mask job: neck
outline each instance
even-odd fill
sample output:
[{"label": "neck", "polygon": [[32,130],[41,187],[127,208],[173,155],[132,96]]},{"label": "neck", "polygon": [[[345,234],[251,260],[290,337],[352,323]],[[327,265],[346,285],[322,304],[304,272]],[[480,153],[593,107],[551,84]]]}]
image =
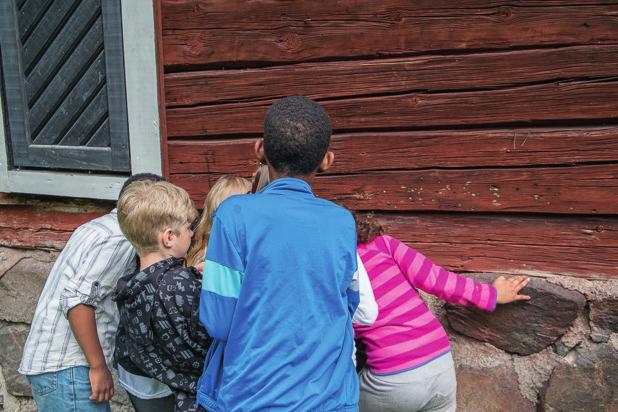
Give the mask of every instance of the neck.
[{"label": "neck", "polygon": [[271,182],[277,179],[284,178],[294,178],[298,179],[303,180],[309,184],[311,185],[312,182],[314,177],[315,177],[315,173],[311,173],[307,175],[291,175],[283,173],[276,171],[269,163],[268,167],[270,176],[270,180]]},{"label": "neck", "polygon": [[140,256],[140,271],[142,271],[153,264],[171,257],[171,255],[167,254],[158,251],[156,252],[151,252]]}]

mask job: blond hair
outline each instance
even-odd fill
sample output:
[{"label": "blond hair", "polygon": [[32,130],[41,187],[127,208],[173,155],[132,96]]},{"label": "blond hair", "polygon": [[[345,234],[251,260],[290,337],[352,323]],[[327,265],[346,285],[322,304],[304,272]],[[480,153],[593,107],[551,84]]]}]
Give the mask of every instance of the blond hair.
[{"label": "blond hair", "polygon": [[249,192],[251,188],[251,184],[247,179],[237,176],[225,175],[220,178],[217,181],[209,191],[204,203],[204,208],[200,219],[195,230],[194,243],[187,255],[187,265],[194,266],[203,261],[208,243],[212,226],[212,219],[216,210],[223,201],[231,196],[239,194],[245,194]]},{"label": "blond hair", "polygon": [[140,256],[158,250],[158,234],[169,227],[177,233],[184,224],[190,223],[197,217],[197,212],[189,195],[185,190],[166,181],[153,182],[149,181],[137,181],[130,184],[124,191],[118,201],[117,206],[118,221],[122,232],[135,248]]},{"label": "blond hair", "polygon": [[254,179],[252,185],[251,193],[257,193],[269,184],[270,184],[270,175],[268,167],[266,164],[261,164],[258,168],[255,173]]}]

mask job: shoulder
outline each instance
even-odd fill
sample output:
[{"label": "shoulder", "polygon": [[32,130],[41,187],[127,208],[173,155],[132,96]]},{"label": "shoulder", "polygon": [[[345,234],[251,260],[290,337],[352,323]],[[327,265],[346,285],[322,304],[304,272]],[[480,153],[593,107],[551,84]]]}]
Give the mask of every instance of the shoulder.
[{"label": "shoulder", "polygon": [[89,221],[83,224],[76,229],[69,240],[66,247],[84,249],[112,244],[125,243],[127,247],[131,246],[122,233],[119,226],[117,218],[115,213],[109,213],[98,218]]},{"label": "shoulder", "polygon": [[179,264],[172,266],[165,271],[162,275],[161,279],[161,283],[168,284],[190,284],[199,283],[199,272],[193,267],[185,267]]},{"label": "shoulder", "polygon": [[236,219],[246,213],[251,209],[251,204],[255,203],[256,197],[255,195],[248,195],[235,195],[225,199],[217,209],[214,216],[218,219],[224,222],[230,221]]},{"label": "shoulder", "polygon": [[349,210],[342,206],[329,200],[322,198],[316,197],[315,199],[318,204],[327,212],[333,216],[339,219],[343,219],[343,222],[349,223],[353,223],[354,221],[352,214]]},{"label": "shoulder", "polygon": [[364,244],[359,244],[359,250],[363,252],[371,251],[384,252],[394,252],[401,242],[397,239],[391,236],[387,235],[379,235],[369,242]]},{"label": "shoulder", "polygon": [[159,298],[166,307],[174,306],[176,307],[189,305],[186,310],[192,307],[192,302],[199,298],[201,289],[201,285],[196,275],[197,271],[193,267],[172,266],[164,272],[158,285],[158,294]]}]

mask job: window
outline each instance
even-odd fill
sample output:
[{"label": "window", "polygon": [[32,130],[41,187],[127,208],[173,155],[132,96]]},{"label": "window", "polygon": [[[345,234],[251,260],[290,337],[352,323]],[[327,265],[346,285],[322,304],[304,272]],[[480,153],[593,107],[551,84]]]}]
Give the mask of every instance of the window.
[{"label": "window", "polygon": [[119,187],[129,174],[146,171],[161,173],[160,141],[158,120],[153,2],[149,0],[1,0],[0,5],[0,63],[2,70],[0,86],[0,144],[0,191],[111,199],[116,198]]}]

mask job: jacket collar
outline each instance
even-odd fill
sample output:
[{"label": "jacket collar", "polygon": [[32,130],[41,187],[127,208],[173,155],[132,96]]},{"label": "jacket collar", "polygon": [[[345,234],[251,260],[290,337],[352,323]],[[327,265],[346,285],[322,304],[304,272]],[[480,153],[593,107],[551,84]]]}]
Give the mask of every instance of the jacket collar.
[{"label": "jacket collar", "polygon": [[289,191],[307,194],[314,196],[313,192],[310,185],[306,181],[296,178],[287,177],[283,178],[278,178],[262,189],[259,193],[273,193]]}]

